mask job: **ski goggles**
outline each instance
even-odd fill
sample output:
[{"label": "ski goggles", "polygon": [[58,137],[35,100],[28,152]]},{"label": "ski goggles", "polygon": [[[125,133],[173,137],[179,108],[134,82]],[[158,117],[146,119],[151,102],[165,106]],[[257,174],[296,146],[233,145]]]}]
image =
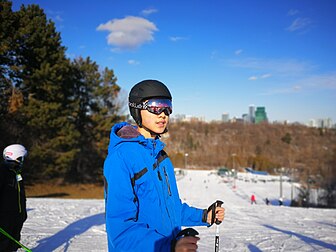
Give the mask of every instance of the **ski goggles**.
[{"label": "ski goggles", "polygon": [[168,99],[164,99],[154,98],[152,99],[150,99],[142,103],[138,104],[133,102],[129,102],[129,106],[133,108],[146,110],[154,114],[158,115],[162,113],[163,111],[167,116],[170,115],[172,112],[172,101]]}]

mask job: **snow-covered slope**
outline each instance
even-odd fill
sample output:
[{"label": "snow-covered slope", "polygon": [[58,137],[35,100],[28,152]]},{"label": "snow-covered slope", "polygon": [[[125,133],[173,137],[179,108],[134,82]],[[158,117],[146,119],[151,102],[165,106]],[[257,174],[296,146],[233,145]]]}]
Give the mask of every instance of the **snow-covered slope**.
[{"label": "snow-covered slope", "polygon": [[[224,183],[223,179],[210,171],[194,171],[188,170],[184,175],[178,177],[178,183],[181,199],[191,205],[202,208],[206,208],[217,199],[223,200],[226,211],[226,219],[220,227],[220,251],[336,251],[336,210],[329,209],[295,208],[284,206],[271,205],[267,206],[263,201],[267,196],[275,205],[279,196],[279,182],[256,183],[237,180],[235,190],[232,183]],[[107,251],[107,246],[104,222],[104,200],[75,200],[28,198],[29,217],[24,225],[21,242],[36,252],[61,251]],[[200,234],[199,251],[214,251],[215,226],[209,228],[205,227],[195,227]],[[291,185],[283,182],[283,193],[286,199],[291,199]],[[252,193],[256,195],[257,205],[250,205],[250,197]]]},{"label": "snow-covered slope", "polygon": [[[217,199],[223,199],[226,210],[226,219],[220,227],[220,245],[221,251],[336,251],[336,210],[317,209],[293,208],[284,206],[272,205],[267,206],[263,201],[267,196],[273,204],[278,204],[277,200],[279,197],[279,182],[256,183],[237,180],[235,190],[233,187],[234,183],[224,183],[223,179],[212,173],[207,171],[188,171],[183,179],[179,180],[180,195],[183,200],[196,206],[203,207],[210,204]],[[199,251],[214,251],[214,247],[215,227],[207,228],[202,227],[197,229],[200,234]],[[283,184],[283,194],[287,200],[291,198],[291,184],[287,182]],[[250,197],[252,193],[256,195],[257,205],[251,205],[250,201]]]}]

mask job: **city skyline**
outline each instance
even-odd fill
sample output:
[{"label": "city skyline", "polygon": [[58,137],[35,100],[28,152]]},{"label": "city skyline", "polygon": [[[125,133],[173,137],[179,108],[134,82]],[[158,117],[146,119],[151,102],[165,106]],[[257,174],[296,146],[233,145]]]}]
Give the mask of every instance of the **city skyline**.
[{"label": "city skyline", "polygon": [[94,2],[75,0],[71,1],[15,0],[13,4],[13,11],[18,10],[21,4],[37,4],[44,9],[48,19],[53,21],[61,35],[63,45],[67,48],[66,52],[68,58],[87,57],[96,62],[102,69],[106,67],[113,69],[123,93],[127,94],[135,83],[148,78],[158,79],[167,84],[173,96],[173,114],[188,114],[200,117],[204,116],[207,121],[219,119],[224,111],[229,111],[232,116],[240,116],[251,103],[266,107],[270,121],[296,121],[304,123],[314,118],[330,118],[336,122],[336,34],[334,30],[336,23],[336,2],[332,0],[298,0],[214,1],[197,0],[193,1],[136,1],[132,0],[116,1],[99,0]]},{"label": "city skyline", "polygon": [[311,127],[334,128],[336,127],[336,123],[329,117],[325,118],[312,118],[304,122],[284,120],[280,121],[280,120],[269,121],[268,118],[267,108],[266,107],[250,104],[247,109],[248,109],[246,113],[242,113],[241,116],[230,116],[230,112],[223,112],[219,118],[211,120],[206,120],[204,116],[197,117],[197,116],[182,114],[172,115],[173,120],[183,120],[187,121],[194,120],[210,122],[213,121],[230,122],[234,121],[241,120],[248,123],[255,123],[254,118],[255,120],[255,113],[256,109],[260,108],[265,110],[268,123],[282,123],[286,124],[299,123]]}]

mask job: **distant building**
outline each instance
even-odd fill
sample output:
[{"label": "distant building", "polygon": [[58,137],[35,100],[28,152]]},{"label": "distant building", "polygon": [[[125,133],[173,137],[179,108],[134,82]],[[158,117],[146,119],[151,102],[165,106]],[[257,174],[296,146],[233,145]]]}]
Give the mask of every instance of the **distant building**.
[{"label": "distant building", "polygon": [[229,122],[229,118],[230,120],[229,115],[228,113],[227,113],[223,113],[222,116],[222,122]]},{"label": "distant building", "polygon": [[235,123],[237,121],[237,117],[234,116],[234,117],[230,119],[231,124],[232,123]]},{"label": "distant building", "polygon": [[203,116],[198,117],[189,115],[182,114],[178,114],[173,117],[175,118],[172,118],[172,121],[177,122],[205,122],[205,117]]},{"label": "distant building", "polygon": [[184,114],[176,114],[172,120],[173,121],[179,122],[187,120],[186,119],[186,115]]},{"label": "distant building", "polygon": [[257,107],[255,113],[255,123],[257,124],[262,122],[266,122],[268,121],[266,112],[265,107]]},{"label": "distant building", "polygon": [[205,117],[203,116],[198,117],[194,116],[187,116],[186,121],[187,122],[205,122]]},{"label": "distant building", "polygon": [[255,121],[255,111],[256,113],[255,108],[255,107],[252,103],[249,107],[249,116],[248,114],[249,118],[248,119],[250,123],[254,123]]},{"label": "distant building", "polygon": [[308,127],[323,128],[333,128],[336,126],[333,123],[332,119],[330,118],[326,118],[322,119],[311,119],[307,124]]},{"label": "distant building", "polygon": [[250,120],[250,116],[247,114],[243,114],[242,117],[242,121],[243,119],[244,123],[250,123],[251,121]]},{"label": "distant building", "polygon": [[317,124],[315,119],[310,119],[307,125],[309,127],[317,127]]},{"label": "distant building", "polygon": [[332,120],[330,118],[327,118],[323,119],[318,119],[317,123],[317,127],[322,128],[332,128]]},{"label": "distant building", "polygon": [[244,123],[244,120],[241,118],[236,118],[235,123]]}]

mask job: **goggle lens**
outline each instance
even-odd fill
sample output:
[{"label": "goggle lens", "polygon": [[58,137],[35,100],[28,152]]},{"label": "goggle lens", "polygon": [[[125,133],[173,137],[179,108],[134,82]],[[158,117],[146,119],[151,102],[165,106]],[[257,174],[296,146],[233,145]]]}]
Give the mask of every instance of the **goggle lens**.
[{"label": "goggle lens", "polygon": [[167,116],[170,115],[172,112],[172,104],[171,100],[167,99],[151,99],[144,103],[143,109],[145,109],[148,111],[157,115],[161,114],[163,111]]}]

